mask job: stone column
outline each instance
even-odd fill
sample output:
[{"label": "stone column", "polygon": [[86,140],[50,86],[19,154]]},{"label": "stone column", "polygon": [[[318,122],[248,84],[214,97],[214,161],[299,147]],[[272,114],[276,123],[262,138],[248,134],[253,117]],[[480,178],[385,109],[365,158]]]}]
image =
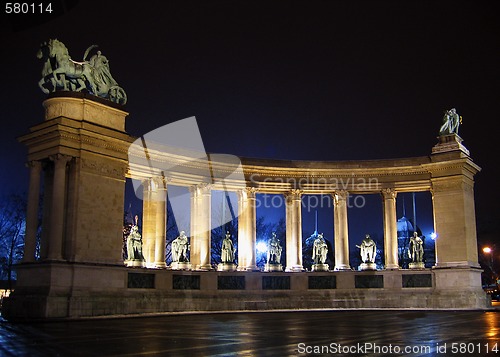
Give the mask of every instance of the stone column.
[{"label": "stone column", "polygon": [[47,258],[50,260],[63,260],[62,252],[64,233],[65,210],[66,194],[66,170],[67,164],[72,158],[72,157],[60,154],[50,156],[50,158],[54,163],[54,175],[53,179],[51,207],[50,224],[50,235],[48,247],[48,253]]},{"label": "stone column", "polygon": [[256,263],[256,188],[248,187],[239,191],[238,192],[239,205],[238,220],[238,270],[243,271],[249,271],[258,270]]},{"label": "stone column", "polygon": [[28,163],[30,170],[30,175],[28,197],[26,217],[26,230],[23,262],[31,262],[35,261],[36,239],[38,227],[38,214],[40,190],[40,180],[42,165],[40,161],[32,161]]},{"label": "stone column", "polygon": [[190,262],[194,264],[194,262],[200,262],[198,242],[198,233],[199,229],[198,224],[199,220],[197,211],[199,206],[198,199],[199,201],[198,186],[189,186],[190,196],[190,231],[189,235],[190,253],[189,251]]},{"label": "stone column", "polygon": [[197,220],[196,248],[197,262],[191,261],[195,265],[195,269],[202,270],[212,270],[211,259],[211,185],[203,183],[197,186],[197,199],[195,199]]},{"label": "stone column", "polygon": [[303,271],[302,258],[302,235],[301,212],[301,198],[302,190],[294,189],[285,194],[286,208],[286,271],[293,272],[298,272]]},{"label": "stone column", "polygon": [[143,214],[142,225],[143,253],[146,263],[146,267],[151,268],[155,268],[155,256],[156,234],[156,216],[157,212],[156,207],[156,203],[154,199],[156,187],[152,179],[143,180]]},{"label": "stone column", "polygon": [[396,200],[397,192],[391,188],[382,189],[384,220],[384,243],[385,265],[385,269],[399,269],[398,258],[397,224],[396,205]]},{"label": "stone column", "polygon": [[333,194],[334,206],[334,241],[335,263],[334,270],[351,270],[349,262],[349,253],[348,230],[347,205],[348,192],[345,190],[338,190]]},{"label": "stone column", "polygon": [[156,192],[155,196],[156,206],[156,215],[155,224],[156,228],[154,252],[154,264],[155,268],[162,268],[166,267],[165,259],[166,241],[166,218],[167,182],[165,178],[161,177],[157,177],[155,180],[156,186]]}]

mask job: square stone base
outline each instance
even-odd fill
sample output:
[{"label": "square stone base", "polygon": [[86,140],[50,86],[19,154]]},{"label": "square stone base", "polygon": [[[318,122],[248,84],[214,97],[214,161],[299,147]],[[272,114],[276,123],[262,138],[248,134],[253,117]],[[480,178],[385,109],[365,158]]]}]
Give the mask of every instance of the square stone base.
[{"label": "square stone base", "polygon": [[347,271],[309,272],[287,272],[199,271],[133,268],[114,266],[53,262],[25,264],[18,266],[18,284],[9,298],[4,299],[2,317],[11,320],[78,319],[84,317],[111,316],[131,316],[183,311],[219,311],[323,309],[366,308],[437,309],[488,309],[492,302],[481,288],[480,270],[472,268],[450,268],[415,270]]}]

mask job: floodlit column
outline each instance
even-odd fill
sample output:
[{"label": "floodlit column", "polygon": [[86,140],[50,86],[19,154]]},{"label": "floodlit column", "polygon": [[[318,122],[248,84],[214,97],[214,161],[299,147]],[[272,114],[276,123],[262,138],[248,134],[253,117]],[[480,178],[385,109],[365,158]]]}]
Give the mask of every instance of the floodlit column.
[{"label": "floodlit column", "polygon": [[198,190],[198,186],[189,186],[190,196],[190,232],[189,234],[190,238],[189,242],[190,246],[190,251],[189,253],[190,261],[193,265],[200,261],[199,253],[198,240],[198,221],[199,223],[198,214],[198,202],[199,197]]},{"label": "floodlit column", "polygon": [[30,170],[30,176],[28,196],[26,219],[26,231],[23,262],[31,262],[35,261],[36,238],[38,227],[38,213],[40,189],[40,180],[42,165],[40,161],[35,160],[28,163]]},{"label": "floodlit column", "polygon": [[348,192],[345,190],[338,190],[333,194],[334,206],[334,240],[335,262],[334,270],[351,270],[349,262],[349,253],[348,230],[347,205]]},{"label": "floodlit column", "polygon": [[60,154],[57,154],[49,157],[54,163],[54,170],[53,185],[50,218],[50,235],[48,247],[48,253],[47,258],[50,260],[63,260],[62,251],[64,231],[65,206],[66,196],[66,170],[67,164],[72,158],[72,157]]},{"label": "floodlit column", "polygon": [[207,184],[200,184],[198,187],[198,198],[196,201],[197,206],[196,211],[198,217],[197,246],[199,260],[196,262],[195,269],[204,270],[212,270],[211,261],[211,185]]},{"label": "floodlit column", "polygon": [[286,271],[293,272],[298,272],[303,271],[302,258],[302,234],[301,211],[301,197],[302,191],[298,189],[294,189],[285,194],[286,208]]},{"label": "floodlit column", "polygon": [[256,189],[254,188],[248,187],[239,191],[238,192],[239,205],[238,220],[238,270],[247,271],[258,270],[256,263]]},{"label": "floodlit column", "polygon": [[166,179],[162,177],[155,178],[155,181],[157,190],[155,195],[156,207],[156,217],[155,222],[156,228],[155,243],[154,252],[155,262],[154,264],[156,268],[161,268],[166,267],[165,259],[166,243],[166,217],[167,183]]},{"label": "floodlit column", "polygon": [[246,270],[247,262],[247,257],[245,253],[241,253],[246,251],[247,240],[246,235],[246,208],[243,202],[245,198],[243,190],[237,191],[238,201],[238,247],[236,252],[237,254],[238,270]]},{"label": "floodlit column", "polygon": [[398,258],[397,224],[396,205],[396,199],[397,193],[394,189],[388,188],[382,190],[384,219],[384,243],[385,265],[385,269],[399,269]]},{"label": "floodlit column", "polygon": [[146,267],[150,268],[154,268],[155,256],[156,228],[156,204],[153,199],[155,194],[155,183],[150,179],[143,181],[143,222],[142,231],[143,245],[142,250],[146,263]]}]

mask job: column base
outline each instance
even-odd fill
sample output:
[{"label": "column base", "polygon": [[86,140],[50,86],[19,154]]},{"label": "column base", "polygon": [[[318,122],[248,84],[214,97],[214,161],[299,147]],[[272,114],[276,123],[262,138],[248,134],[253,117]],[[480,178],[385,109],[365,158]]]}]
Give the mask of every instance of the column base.
[{"label": "column base", "polygon": [[237,267],[237,271],[241,271],[256,272],[261,270],[255,265],[254,266],[250,266],[246,267],[239,266]]},{"label": "column base", "polygon": [[285,271],[288,272],[303,272],[304,270],[305,269],[301,266],[297,265],[297,266],[286,267]]},{"label": "column base", "polygon": [[351,267],[348,265],[338,265],[337,267],[337,264],[334,268],[334,271],[352,271]]},{"label": "column base", "polygon": [[395,264],[390,264],[386,266],[385,265],[385,270],[398,270],[400,269],[399,265]]},{"label": "column base", "polygon": [[214,270],[213,266],[212,266],[208,264],[206,265],[199,265],[195,266],[195,269],[193,270],[204,271],[212,271]]},{"label": "column base", "polygon": [[154,265],[155,268],[166,268],[167,266],[165,262],[155,262]]},{"label": "column base", "polygon": [[173,270],[192,270],[192,264],[188,262],[172,262],[171,266],[169,267]]}]

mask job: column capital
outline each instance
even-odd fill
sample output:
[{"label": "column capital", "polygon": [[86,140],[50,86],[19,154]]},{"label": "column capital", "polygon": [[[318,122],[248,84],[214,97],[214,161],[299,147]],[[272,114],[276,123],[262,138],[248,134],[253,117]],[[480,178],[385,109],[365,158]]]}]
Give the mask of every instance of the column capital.
[{"label": "column capital", "polygon": [[188,188],[190,192],[191,193],[195,195],[208,194],[210,193],[213,186],[212,184],[204,182],[201,183],[193,185]]},{"label": "column capital", "polygon": [[338,204],[339,201],[343,201],[347,200],[349,193],[347,190],[336,190],[331,194],[333,198],[335,203]]},{"label": "column capital", "polygon": [[255,199],[257,191],[258,191],[256,187],[245,187],[245,188],[238,190],[238,194],[239,194],[241,198],[246,199]]},{"label": "column capital", "polygon": [[50,155],[49,158],[52,161],[57,165],[58,164],[65,164],[69,162],[73,157],[68,155],[60,154],[53,154],[55,155]]},{"label": "column capital", "polygon": [[171,178],[163,176],[155,176],[149,179],[152,185],[154,184],[156,189],[167,189],[167,185],[171,180]]},{"label": "column capital", "polygon": [[397,195],[397,193],[395,189],[393,188],[385,188],[381,190],[382,195],[385,200],[388,199],[395,199]]},{"label": "column capital", "polygon": [[42,162],[38,160],[33,160],[26,162],[25,166],[31,169],[41,170],[42,166]]},{"label": "column capital", "polygon": [[297,189],[291,189],[291,190],[284,193],[285,198],[288,200],[300,200],[303,193],[303,190]]}]

